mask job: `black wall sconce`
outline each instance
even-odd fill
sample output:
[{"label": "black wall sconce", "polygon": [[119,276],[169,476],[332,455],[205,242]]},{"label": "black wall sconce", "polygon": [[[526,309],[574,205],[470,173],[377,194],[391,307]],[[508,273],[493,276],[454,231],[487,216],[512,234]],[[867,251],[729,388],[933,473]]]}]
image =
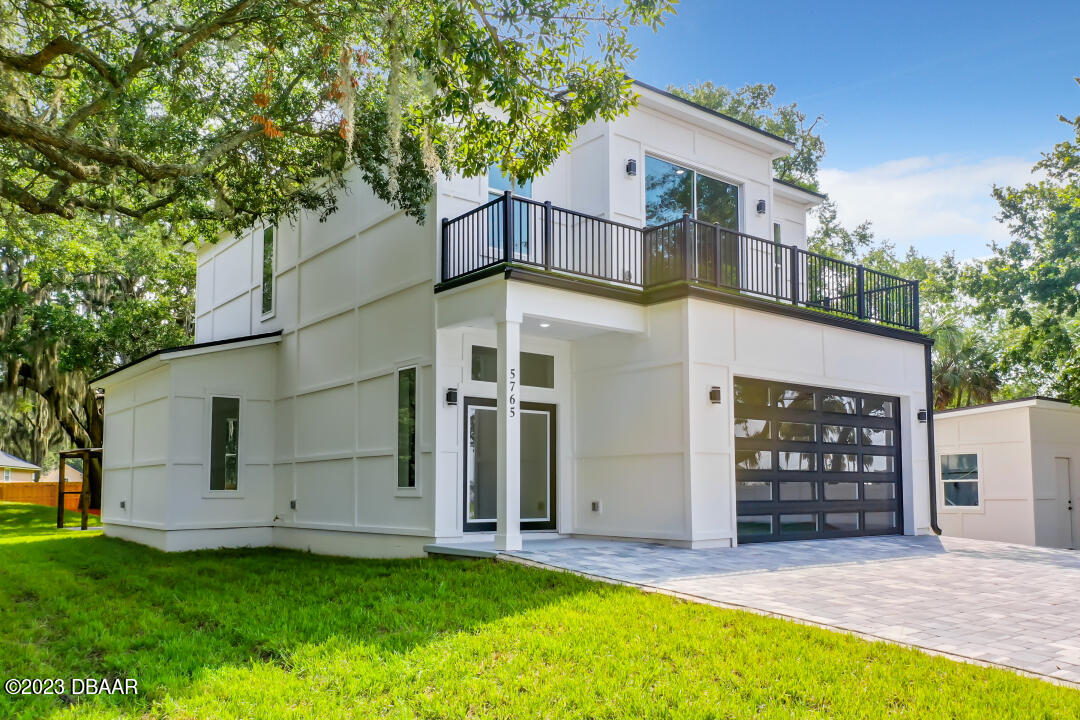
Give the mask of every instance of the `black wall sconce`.
[{"label": "black wall sconce", "polygon": [[625,170],[627,175],[632,177],[637,175],[637,161],[635,158],[631,158],[626,161]]},{"label": "black wall sconce", "polygon": [[762,199],[757,201],[756,210],[758,214],[765,214],[767,205],[766,205],[766,200]]},{"label": "black wall sconce", "polygon": [[917,413],[917,418],[918,422],[922,423],[926,423],[928,418],[928,413],[926,409],[920,409]]},{"label": "black wall sconce", "polygon": [[453,406],[457,405],[458,401],[458,393],[457,388],[448,388],[446,391],[445,399],[447,406]]},{"label": "black wall sconce", "polygon": [[716,386],[712,386],[709,391],[709,401],[713,404],[720,404],[722,399],[722,395],[721,388]]}]

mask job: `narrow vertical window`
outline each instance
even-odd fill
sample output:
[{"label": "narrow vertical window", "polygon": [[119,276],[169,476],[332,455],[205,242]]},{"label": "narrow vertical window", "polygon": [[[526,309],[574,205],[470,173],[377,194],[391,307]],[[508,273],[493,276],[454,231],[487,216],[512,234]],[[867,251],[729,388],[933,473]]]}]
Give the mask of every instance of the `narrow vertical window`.
[{"label": "narrow vertical window", "polygon": [[417,367],[400,368],[398,372],[398,405],[397,468],[398,474],[397,483],[399,488],[416,488],[416,397]]},{"label": "narrow vertical window", "polygon": [[11,479],[11,470],[5,467],[4,472],[4,481],[8,483]]},{"label": "narrow vertical window", "polygon": [[264,229],[262,248],[263,255],[262,264],[262,315],[267,316],[273,314],[274,310],[275,233],[273,227]]},{"label": "narrow vertical window", "polygon": [[773,223],[773,241],[778,244],[782,242],[781,223]]},{"label": "narrow vertical window", "polygon": [[231,397],[211,397],[211,446],[210,469],[210,491],[234,491],[238,489],[240,402],[239,398]]}]

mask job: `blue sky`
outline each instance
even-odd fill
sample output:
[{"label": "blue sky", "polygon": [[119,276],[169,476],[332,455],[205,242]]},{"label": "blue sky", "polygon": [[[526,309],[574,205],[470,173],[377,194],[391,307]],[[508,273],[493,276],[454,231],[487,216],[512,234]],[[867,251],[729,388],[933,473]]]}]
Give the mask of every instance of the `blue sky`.
[{"label": "blue sky", "polygon": [[722,0],[685,0],[657,35],[638,30],[633,37],[640,50],[630,74],[644,82],[662,87],[709,80],[732,87],[759,82],[776,84],[779,103],[797,102],[808,115],[824,115],[822,131],[827,151],[821,177],[823,189],[837,200],[843,221],[852,224],[869,217],[878,232],[903,248],[910,244],[931,255],[954,249],[960,257],[984,256],[989,239],[1004,239],[1008,234],[993,218],[997,208],[989,194],[992,183],[1023,183],[1040,154],[1071,135],[1057,115],[1080,115],[1080,88],[1072,78],[1080,74],[1080,2],[947,2],[867,3],[803,2],[738,3]]}]

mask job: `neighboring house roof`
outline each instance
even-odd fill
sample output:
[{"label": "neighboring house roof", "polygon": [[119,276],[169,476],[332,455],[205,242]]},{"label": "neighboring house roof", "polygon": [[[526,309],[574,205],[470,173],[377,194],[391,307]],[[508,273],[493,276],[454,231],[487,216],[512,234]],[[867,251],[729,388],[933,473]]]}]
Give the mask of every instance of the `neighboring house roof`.
[{"label": "neighboring house roof", "polygon": [[0,450],[0,468],[7,469],[15,469],[37,471],[42,468],[22,459]]},{"label": "neighboring house roof", "polygon": [[1080,408],[1065,400],[1044,396],[1035,395],[965,407],[951,408],[944,410],[935,410],[933,415],[937,416],[951,414],[982,412],[1008,408],[1004,406],[1013,406],[1020,407],[1027,406],[1046,407],[1048,403],[1063,409],[1074,409],[1080,412]]},{"label": "neighboring house roof", "polygon": [[659,88],[637,80],[632,80],[634,84],[642,88],[670,99],[694,108],[709,115],[716,117],[737,125],[790,147],[795,147],[795,142],[768,132],[751,124],[697,103]]},{"label": "neighboring house roof", "polygon": [[276,341],[282,334],[281,329],[276,331],[246,336],[204,342],[159,349],[92,379],[90,383],[95,384],[102,380],[158,357],[169,356],[161,359],[170,359],[173,355],[217,349],[230,349],[223,346],[245,344],[258,344],[262,341]]}]

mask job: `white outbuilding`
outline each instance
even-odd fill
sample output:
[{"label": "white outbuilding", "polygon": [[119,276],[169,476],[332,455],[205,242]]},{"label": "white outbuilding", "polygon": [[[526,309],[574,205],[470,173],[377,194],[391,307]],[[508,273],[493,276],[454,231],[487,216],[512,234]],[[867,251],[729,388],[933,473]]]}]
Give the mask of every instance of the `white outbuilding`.
[{"label": "white outbuilding", "polygon": [[1080,408],[1054,398],[1030,397],[934,413],[938,477],[938,521],[945,534],[965,537],[1061,548],[1080,549]]}]

